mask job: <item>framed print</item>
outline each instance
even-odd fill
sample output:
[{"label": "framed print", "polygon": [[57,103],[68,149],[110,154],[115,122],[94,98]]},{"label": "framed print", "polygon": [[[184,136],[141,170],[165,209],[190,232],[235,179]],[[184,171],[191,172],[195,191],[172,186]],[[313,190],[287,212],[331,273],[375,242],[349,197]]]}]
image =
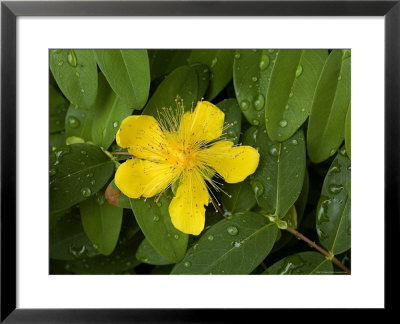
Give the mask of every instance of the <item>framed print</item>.
[{"label": "framed print", "polygon": [[33,2],[2,1],[1,188],[1,320],[7,322],[73,322],[210,321],[210,308],[213,321],[233,321],[238,311],[257,312],[280,308],[391,308],[390,285],[384,285],[393,278],[394,237],[398,234],[398,223],[399,29],[400,4],[396,1],[219,1]]}]

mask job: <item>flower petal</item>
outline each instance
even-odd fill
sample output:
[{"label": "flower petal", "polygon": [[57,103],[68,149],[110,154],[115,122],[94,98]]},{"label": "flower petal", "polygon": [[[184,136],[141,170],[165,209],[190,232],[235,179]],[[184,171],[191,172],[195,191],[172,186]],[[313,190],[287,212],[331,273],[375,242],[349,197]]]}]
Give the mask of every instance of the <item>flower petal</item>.
[{"label": "flower petal", "polygon": [[259,162],[259,154],[257,150],[249,146],[240,146],[232,147],[234,143],[229,141],[222,141],[208,148],[202,150],[198,152],[199,159],[204,163],[216,170],[228,183],[235,183],[243,181],[246,177],[255,172]]},{"label": "flower petal", "polygon": [[115,184],[125,195],[131,198],[148,197],[154,196],[166,189],[179,175],[179,171],[172,165],[159,163],[143,160],[133,158],[120,165],[115,174]]},{"label": "flower petal", "polygon": [[185,113],[182,117],[179,129],[179,138],[193,143],[208,142],[220,137],[222,134],[225,115],[218,107],[207,101],[197,102],[195,110],[191,113]]},{"label": "flower petal", "polygon": [[169,211],[173,225],[179,230],[185,233],[196,235],[200,234],[204,227],[205,221],[205,205],[208,205],[209,196],[206,184],[198,172],[193,170],[191,171],[187,171],[183,173],[180,184],[177,190],[176,195],[172,200],[169,206]]},{"label": "flower petal", "polygon": [[125,118],[122,122],[120,128],[116,135],[116,140],[118,145],[123,148],[128,148],[129,153],[130,153],[137,157],[154,161],[162,161],[163,150],[165,146],[165,138],[160,128],[158,123],[154,117],[145,115],[136,115]]}]

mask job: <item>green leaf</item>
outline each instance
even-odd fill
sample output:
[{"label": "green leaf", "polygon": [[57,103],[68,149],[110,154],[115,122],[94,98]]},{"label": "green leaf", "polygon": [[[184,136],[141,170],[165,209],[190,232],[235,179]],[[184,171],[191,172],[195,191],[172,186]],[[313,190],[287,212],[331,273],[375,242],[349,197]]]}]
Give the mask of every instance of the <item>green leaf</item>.
[{"label": "green leaf", "polygon": [[247,120],[253,125],[262,125],[265,121],[265,112],[266,96],[271,72],[274,65],[276,54],[279,53],[272,50],[250,50],[237,50],[235,57],[233,69],[233,79],[236,96],[242,111]]},{"label": "green leaf", "polygon": [[332,274],[334,273],[332,262],[323,255],[317,252],[303,252],[291,255],[275,263],[262,274],[275,275],[299,275]]},{"label": "green leaf", "polygon": [[210,83],[210,71],[207,65],[201,64],[192,64],[191,67],[192,68],[196,71],[198,80],[198,99],[199,99],[203,98],[207,90]]},{"label": "green leaf", "polygon": [[289,227],[296,229],[298,225],[298,217],[296,209],[294,205],[292,205],[287,213],[282,219],[282,220],[286,222]]},{"label": "green leaf", "polygon": [[74,106],[82,108],[89,108],[95,100],[97,92],[97,67],[92,50],[74,50],[50,50],[50,68],[55,79],[59,87],[65,96]]},{"label": "green leaf", "polygon": [[326,61],[323,69],[315,92],[313,104],[308,125],[307,140],[307,144],[308,154],[312,162],[317,163],[324,161],[335,153],[344,139],[344,133],[346,114],[350,106],[351,58],[342,59],[342,54],[340,50],[333,50]]},{"label": "green leaf", "polygon": [[351,104],[347,112],[345,123],[345,147],[348,155],[351,160]]},{"label": "green leaf", "polygon": [[309,175],[307,169],[305,169],[305,173],[304,178],[302,190],[298,198],[295,203],[295,207],[297,212],[298,218],[298,223],[300,223],[304,213],[307,204],[309,189]]},{"label": "green leaf", "polygon": [[136,258],[140,261],[144,263],[155,265],[164,265],[171,264],[171,261],[170,261],[166,259],[157,252],[149,242],[146,238],[141,243],[136,253]]},{"label": "green leaf", "polygon": [[190,54],[190,50],[176,50],[162,49],[160,50],[148,50],[149,59],[150,65],[151,76],[151,80],[155,79],[169,73],[175,69],[182,65],[187,65],[187,60]]},{"label": "green leaf", "polygon": [[284,216],[295,202],[299,196],[302,189],[305,170],[305,142],[302,128],[290,138],[282,143],[274,142],[269,139],[263,126],[257,127],[253,126],[246,131],[243,138],[243,143],[258,148],[260,155],[259,165],[255,173],[250,176],[252,186],[259,206],[265,210],[268,214],[280,217]]},{"label": "green leaf", "polygon": [[135,235],[132,239],[118,245],[114,252],[108,256],[100,255],[90,258],[75,261],[67,264],[68,269],[73,272],[79,274],[115,274],[132,269],[140,263],[136,258],[135,253],[143,237],[142,235]]},{"label": "green leaf", "polygon": [[277,233],[277,228],[275,224],[268,221],[268,219],[259,214],[251,212],[245,212],[232,215],[214,225],[202,235],[198,243],[189,249],[184,259],[173,268],[171,274],[249,274],[263,261],[273,247]]},{"label": "green leaf", "polygon": [[150,69],[148,56],[146,50],[108,50],[93,50],[96,60],[96,61],[111,87],[120,98],[133,109],[141,109],[146,103],[149,94],[150,84]]},{"label": "green leaf", "polygon": [[346,190],[349,197],[350,199],[351,197],[351,179],[349,179],[346,183]]},{"label": "green leaf", "polygon": [[327,50],[279,50],[271,75],[271,79],[269,83],[266,104],[265,113],[266,127],[270,138],[275,141],[282,141],[288,139],[297,131],[307,118],[311,111],[316,86],[328,54]]},{"label": "green leaf", "polygon": [[174,263],[179,262],[183,257],[186,251],[188,240],[188,235],[179,231],[172,225],[169,213],[169,207],[170,199],[164,194],[159,197],[159,201],[157,203],[152,199],[130,199],[131,207],[137,221],[146,238],[158,253],[168,260]]},{"label": "green leaf", "polygon": [[65,145],[66,143],[66,141],[65,132],[59,132],[61,133],[50,134],[49,139],[49,150],[50,152],[54,151],[58,148]]},{"label": "green leaf", "polygon": [[222,204],[223,208],[232,214],[239,212],[243,212],[248,211],[254,207],[256,203],[255,195],[250,184],[248,180],[237,183],[233,184],[225,183],[222,189],[226,192],[226,194],[222,193],[220,196],[220,200]]},{"label": "green leaf", "polygon": [[78,212],[76,209],[72,209],[67,213],[61,216],[61,218],[50,227],[50,241],[49,239],[50,246],[49,248],[50,258],[58,260],[73,260],[90,257],[97,255],[98,253],[94,248],[83,230],[80,217]]},{"label": "green leaf", "polygon": [[162,107],[171,107],[175,108],[177,104],[176,100],[180,101],[182,99],[187,111],[191,109],[193,103],[195,105],[199,99],[198,76],[195,70],[188,66],[181,66],[169,74],[160,84],[144,109],[143,114],[158,117],[158,111],[161,111]]},{"label": "green leaf", "polygon": [[351,232],[350,216],[351,202],[347,194],[345,187],[351,176],[351,164],[344,148],[342,148],[333,161],[324,181],[320,198],[317,209],[316,225],[317,231],[321,244],[330,252],[335,255],[342,253],[350,248]]},{"label": "green leaf", "polygon": [[87,141],[92,141],[92,128],[93,116],[95,115],[95,111],[92,109],[87,110],[79,109],[72,105],[70,105],[67,112],[65,122],[65,127],[66,137],[79,137]]},{"label": "green leaf", "polygon": [[233,142],[237,144],[240,136],[241,128],[241,112],[238,104],[236,99],[225,99],[222,101],[215,105],[225,113],[225,125],[229,125],[226,131],[226,139]]},{"label": "green leaf", "polygon": [[108,255],[112,253],[116,246],[121,229],[123,210],[122,208],[116,207],[108,204],[104,197],[104,192],[100,191],[96,195],[80,204],[80,212],[82,220],[82,224],[85,232],[91,241],[94,247],[103,255]]},{"label": "green leaf", "polygon": [[88,144],[74,144],[66,146],[60,147],[50,155],[50,212],[56,212],[68,208],[92,196],[104,186],[114,172],[114,163],[99,147]]},{"label": "green leaf", "polygon": [[64,97],[54,86],[50,84],[49,87],[49,94],[50,94],[49,98],[50,114],[49,123],[50,133],[56,133],[64,130],[65,126],[65,117],[67,109],[69,105],[67,100]]},{"label": "green leaf", "polygon": [[132,114],[132,109],[117,96],[109,86],[105,78],[102,73],[99,73],[99,91],[94,105],[91,110],[93,109],[91,129],[91,137],[93,142],[106,149],[111,145],[115,138],[115,136],[123,119]]},{"label": "green leaf", "polygon": [[190,64],[197,63],[201,63],[206,65],[210,67],[211,72],[210,76],[211,80],[210,85],[206,94],[206,99],[210,100],[214,99],[229,82],[232,78],[232,70],[234,55],[234,50],[219,49],[207,50],[203,50],[193,49],[188,59]]}]

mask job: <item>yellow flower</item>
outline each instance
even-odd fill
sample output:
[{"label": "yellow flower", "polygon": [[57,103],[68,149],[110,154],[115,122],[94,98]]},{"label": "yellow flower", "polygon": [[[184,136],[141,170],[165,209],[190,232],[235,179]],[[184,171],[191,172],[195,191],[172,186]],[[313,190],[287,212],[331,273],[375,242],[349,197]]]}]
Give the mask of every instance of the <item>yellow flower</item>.
[{"label": "yellow flower", "polygon": [[153,116],[139,115],[130,116],[123,120],[116,136],[117,144],[132,154],[133,158],[120,165],[115,176],[115,184],[125,195],[131,198],[150,197],[156,196],[165,190],[176,181],[177,187],[176,193],[169,206],[169,211],[172,223],[179,230],[185,233],[197,235],[203,230],[205,221],[205,208],[210,200],[207,182],[216,190],[220,190],[213,176],[221,176],[228,183],[242,182],[246,177],[255,172],[259,162],[259,154],[257,150],[249,146],[234,146],[233,142],[224,140],[224,113],[212,103],[201,101],[197,105],[194,111],[184,113],[183,105],[179,105],[177,110],[163,108],[157,122]]}]

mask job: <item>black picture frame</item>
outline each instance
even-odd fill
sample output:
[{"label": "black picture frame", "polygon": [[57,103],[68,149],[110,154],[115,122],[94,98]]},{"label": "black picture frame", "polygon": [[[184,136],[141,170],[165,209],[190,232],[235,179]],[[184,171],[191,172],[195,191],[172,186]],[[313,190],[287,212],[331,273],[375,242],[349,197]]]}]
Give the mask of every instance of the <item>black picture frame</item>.
[{"label": "black picture frame", "polygon": [[[92,323],[169,322],[234,322],[238,320],[238,312],[250,312],[259,313],[266,310],[233,310],[215,309],[212,316],[203,310],[169,309],[22,309],[16,308],[16,170],[16,43],[17,38],[16,19],[20,16],[384,16],[385,22],[385,187],[385,309],[391,309],[395,306],[396,298],[391,298],[397,277],[390,256],[397,256],[396,245],[388,243],[399,235],[399,171],[400,81],[400,0],[387,1],[200,1],[118,1],[84,2],[37,1],[21,2],[5,1],[1,3],[1,198],[1,322],[10,323]],[[250,314],[255,318],[266,314]],[[371,211],[371,213],[381,213],[384,211]]]}]

